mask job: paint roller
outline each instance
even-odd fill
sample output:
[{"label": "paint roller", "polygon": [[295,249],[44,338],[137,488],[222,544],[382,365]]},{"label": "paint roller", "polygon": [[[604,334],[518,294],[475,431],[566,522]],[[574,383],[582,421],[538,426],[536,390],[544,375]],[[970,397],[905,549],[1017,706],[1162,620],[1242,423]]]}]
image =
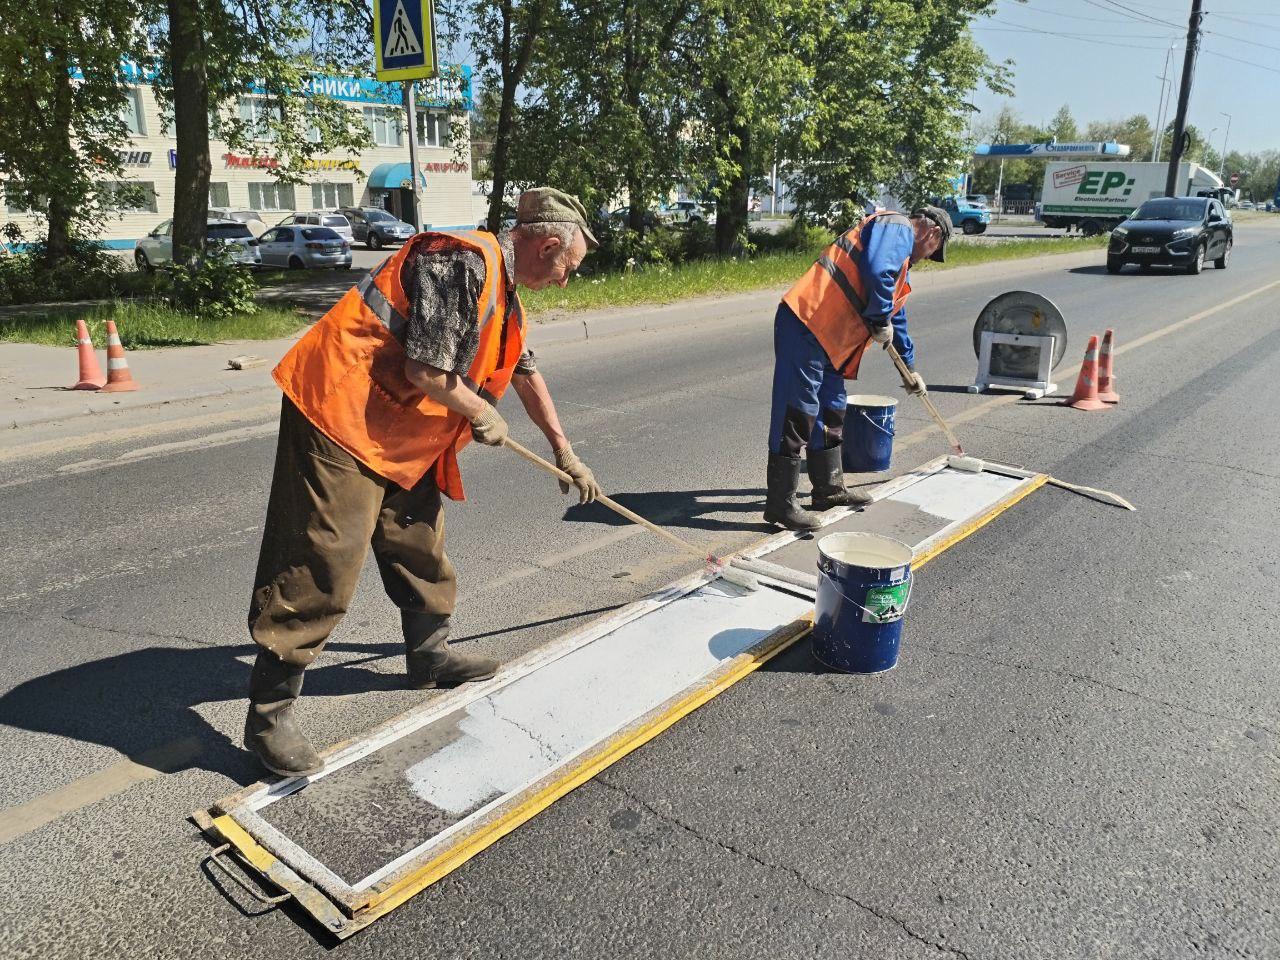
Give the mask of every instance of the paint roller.
[{"label": "paint roller", "polygon": [[[748,591],[759,590],[759,580],[749,572],[732,567],[724,560],[679,537],[639,515],[602,493],[595,500],[621,516],[641,526],[685,552],[704,560],[708,569],[713,575],[724,579]],[[570,484],[574,482],[572,476],[509,437],[504,440],[502,445],[561,480]]]}]

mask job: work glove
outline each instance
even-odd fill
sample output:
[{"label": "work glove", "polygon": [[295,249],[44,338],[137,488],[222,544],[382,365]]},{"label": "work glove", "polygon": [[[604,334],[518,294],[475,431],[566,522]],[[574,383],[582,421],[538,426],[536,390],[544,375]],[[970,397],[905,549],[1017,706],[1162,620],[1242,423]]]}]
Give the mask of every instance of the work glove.
[{"label": "work glove", "polygon": [[891,340],[893,328],[891,324],[885,324],[881,326],[874,326],[870,327],[870,333],[871,337],[876,343],[881,344],[887,343]]},{"label": "work glove", "polygon": [[486,402],[482,410],[470,420],[473,438],[480,443],[493,446],[501,446],[508,437],[509,431],[507,423],[491,404]]},{"label": "work glove", "polygon": [[[592,502],[603,493],[590,468],[586,466],[574,452],[570,444],[555,452],[556,466],[573,478],[573,486],[576,487],[582,504]],[[571,485],[562,479],[559,484],[562,493],[568,493]]]},{"label": "work glove", "polygon": [[911,396],[922,396],[928,393],[927,385],[920,374],[911,370],[908,375],[903,377],[903,387]]}]

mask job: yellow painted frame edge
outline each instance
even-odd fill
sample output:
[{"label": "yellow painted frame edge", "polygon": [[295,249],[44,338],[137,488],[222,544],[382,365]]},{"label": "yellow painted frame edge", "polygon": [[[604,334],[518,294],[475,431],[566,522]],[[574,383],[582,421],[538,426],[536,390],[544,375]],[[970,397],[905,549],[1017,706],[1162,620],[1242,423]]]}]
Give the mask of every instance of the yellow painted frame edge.
[{"label": "yellow painted frame edge", "polygon": [[[651,740],[791,646],[812,630],[812,616],[781,627],[755,650],[740,655],[715,680],[634,727],[620,733],[557,780],[546,785],[458,843],[375,896],[340,930],[326,924],[326,928],[343,940],[388,913],[450,873],[608,767]],[[1046,484],[1048,476],[1038,473],[982,514],[965,523],[913,560],[912,568],[916,570],[978,530]],[[213,819],[222,835],[263,873],[278,861],[250,837],[228,814]]]},{"label": "yellow painted frame edge", "polygon": [[383,68],[382,36],[380,14],[380,4],[374,0],[373,5],[373,29],[375,53],[375,78],[380,81],[400,81],[435,78],[439,73],[436,38],[434,0],[414,0],[422,5],[424,28],[430,31],[430,38],[423,36],[431,53],[430,63],[418,68],[403,68],[388,70]]}]

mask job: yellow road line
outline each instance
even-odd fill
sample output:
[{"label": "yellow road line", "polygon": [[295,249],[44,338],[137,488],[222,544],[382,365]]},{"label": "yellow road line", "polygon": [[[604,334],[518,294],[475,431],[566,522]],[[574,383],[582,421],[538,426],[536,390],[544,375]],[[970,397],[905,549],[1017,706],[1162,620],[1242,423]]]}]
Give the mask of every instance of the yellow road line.
[{"label": "yellow road line", "polygon": [[200,741],[193,737],[171,742],[139,755],[138,760],[126,759],[74,781],[25,803],[0,811],[0,846],[82,807],[125,791],[137,784],[181,767],[200,754],[202,747]]}]

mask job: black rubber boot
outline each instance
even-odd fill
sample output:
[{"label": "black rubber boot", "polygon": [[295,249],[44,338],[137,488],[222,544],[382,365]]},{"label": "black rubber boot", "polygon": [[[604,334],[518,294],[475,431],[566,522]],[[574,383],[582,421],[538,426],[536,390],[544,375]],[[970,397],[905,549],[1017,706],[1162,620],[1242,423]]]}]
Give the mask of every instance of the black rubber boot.
[{"label": "black rubber boot", "polygon": [[769,453],[767,473],[767,493],[764,517],[766,521],[794,531],[807,531],[817,529],[821,524],[821,517],[800,507],[796,494],[798,490],[801,466],[799,459],[788,458],[779,454]]},{"label": "black rubber boot", "polygon": [[449,618],[427,613],[402,610],[401,614],[406,646],[406,656],[409,685],[416,689],[430,689],[455,686],[462,683],[489,679],[495,675],[500,664],[492,658],[460,653],[449,649],[447,639],[450,629]]},{"label": "black rubber boot", "polygon": [[864,506],[872,501],[872,497],[863,491],[846,489],[841,459],[841,448],[837,446],[826,450],[808,450],[807,457],[808,474],[812,485],[812,510],[822,511],[841,506]]},{"label": "black rubber boot", "polygon": [[246,748],[253,752],[267,769],[282,776],[309,776],[321,772],[324,763],[297,727],[292,708],[301,692],[304,669],[283,661],[263,649],[258,655],[250,676],[250,704],[245,728],[244,741]]}]

